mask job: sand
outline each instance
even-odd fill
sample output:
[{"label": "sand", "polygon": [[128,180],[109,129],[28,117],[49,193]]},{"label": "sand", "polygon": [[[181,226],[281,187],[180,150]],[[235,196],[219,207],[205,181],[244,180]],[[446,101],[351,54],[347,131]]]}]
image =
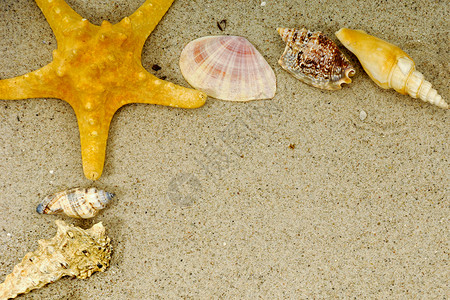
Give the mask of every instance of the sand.
[{"label": "sand", "polygon": [[[285,47],[275,29],[280,26],[320,30],[337,42],[334,32],[343,27],[358,28],[398,45],[414,58],[418,68],[446,100],[450,99],[448,49],[448,18],[446,1],[336,1],[176,1],[144,45],[143,66],[157,76],[184,86],[189,86],[180,73],[178,62],[180,52],[189,41],[207,35],[243,35],[257,47],[275,71],[278,88],[274,100],[234,103],[209,98],[204,107],[193,110],[138,104],[125,106],[116,113],[111,125],[104,173],[98,181],[91,182],[83,176],[78,130],[75,116],[69,104],[55,99],[0,101],[0,282],[28,252],[37,248],[37,239],[53,237],[56,230],[53,220],[60,219],[87,228],[101,220],[105,226],[115,248],[110,269],[85,280],[64,279],[23,296],[19,299],[284,299],[317,299],[340,298],[375,299],[444,299],[448,297],[449,195],[449,112],[378,87],[369,79],[354,56],[338,44],[356,67],[357,73],[351,84],[338,91],[323,91],[299,82],[279,67],[277,61]],[[1,0],[0,7],[0,79],[27,73],[49,63],[57,42],[46,20],[33,0]],[[117,195],[111,205],[92,220],[81,221],[63,217],[37,215],[34,208],[45,195],[77,186],[102,188]],[[144,0],[67,0],[79,14],[96,24],[106,19],[114,23],[136,10]],[[226,19],[226,27],[222,32],[216,24]],[[162,68],[158,72],[151,68],[156,64]]]}]

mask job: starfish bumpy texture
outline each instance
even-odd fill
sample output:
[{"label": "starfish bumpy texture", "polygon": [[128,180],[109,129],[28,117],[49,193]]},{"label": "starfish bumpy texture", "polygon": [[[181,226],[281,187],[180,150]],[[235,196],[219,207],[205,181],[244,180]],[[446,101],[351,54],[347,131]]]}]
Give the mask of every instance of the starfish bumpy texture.
[{"label": "starfish bumpy texture", "polygon": [[122,106],[131,103],[147,103],[186,108],[197,108],[205,103],[206,97],[204,93],[176,85],[159,79],[145,70],[141,63],[141,52],[147,38],[175,0],[148,0],[134,13],[114,25],[105,20],[99,27],[78,15],[64,0],[35,0],[52,28],[57,40],[57,49],[53,51],[53,61],[39,70],[15,78],[0,80],[0,99],[13,100],[31,98],[57,98],[68,102],[75,111],[79,126],[84,174],[88,179],[95,180],[100,177],[103,169],[109,126],[114,113]]}]

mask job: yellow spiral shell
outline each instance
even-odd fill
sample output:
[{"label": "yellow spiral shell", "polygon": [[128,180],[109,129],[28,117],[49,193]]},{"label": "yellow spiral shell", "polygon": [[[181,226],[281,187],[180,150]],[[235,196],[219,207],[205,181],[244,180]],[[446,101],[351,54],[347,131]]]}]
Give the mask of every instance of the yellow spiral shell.
[{"label": "yellow spiral shell", "polygon": [[343,28],[335,33],[338,38],[345,47],[355,54],[366,72],[377,85],[385,89],[392,88],[401,94],[407,94],[414,98],[419,98],[424,101],[445,109],[450,107],[442,98],[432,86],[430,82],[426,81],[422,73],[416,71],[414,60],[398,47],[376,37],[372,36],[361,30],[354,30]]}]

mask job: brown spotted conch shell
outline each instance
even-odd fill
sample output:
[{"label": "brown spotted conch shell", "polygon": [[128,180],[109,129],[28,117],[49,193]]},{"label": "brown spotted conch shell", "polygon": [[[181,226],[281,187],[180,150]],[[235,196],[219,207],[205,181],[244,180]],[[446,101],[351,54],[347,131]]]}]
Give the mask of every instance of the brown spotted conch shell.
[{"label": "brown spotted conch shell", "polygon": [[318,88],[330,90],[338,90],[342,88],[342,84],[347,83],[352,83],[349,77],[355,75],[355,70],[333,41],[327,37],[321,32],[312,32],[306,29],[284,28],[278,28],[277,31],[287,45],[279,61],[280,66],[296,78],[308,84]]},{"label": "brown spotted conch shell", "polygon": [[67,224],[63,221],[57,220],[55,222],[57,226],[57,232],[55,237],[45,240],[38,240],[39,247],[36,251],[27,253],[21,262],[15,266],[11,274],[7,275],[5,281],[0,284],[0,299],[4,299],[15,298],[17,295],[30,292],[31,290],[40,288],[59,279],[64,276],[69,276],[84,279],[91,276],[93,273],[98,271],[103,272],[108,268],[111,257],[112,247],[110,244],[110,240],[106,235],[104,226],[100,223],[93,225],[90,229],[86,230]]},{"label": "brown spotted conch shell", "polygon": [[361,30],[354,30],[343,28],[336,32],[336,35],[343,45],[356,55],[364,69],[373,81],[379,86],[385,89],[392,88],[401,94],[407,94],[414,98],[418,98],[442,108],[448,109],[449,105],[445,102],[435,89],[433,89],[431,83],[425,80],[423,74],[415,70],[415,63],[407,54],[398,47],[376,37],[372,36]]},{"label": "brown spotted conch shell", "polygon": [[75,188],[50,195],[43,199],[41,203],[37,206],[36,211],[41,214],[65,214],[68,216],[75,218],[83,218],[85,219],[94,217],[100,210],[104,208],[115,195],[114,194],[93,188]]},{"label": "brown spotted conch shell", "polygon": [[183,50],[180,57],[180,69],[184,77],[189,84],[195,88],[204,92],[208,95],[217,99],[233,101],[245,101],[263,99],[270,99],[274,97],[276,90],[276,78],[273,71],[264,58],[250,42],[243,37],[237,36],[208,36],[191,41]]}]

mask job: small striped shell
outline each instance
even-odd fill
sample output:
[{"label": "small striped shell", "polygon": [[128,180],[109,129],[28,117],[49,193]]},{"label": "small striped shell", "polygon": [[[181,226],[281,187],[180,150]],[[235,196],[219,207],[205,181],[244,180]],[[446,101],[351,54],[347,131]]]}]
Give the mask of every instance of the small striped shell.
[{"label": "small striped shell", "polygon": [[75,218],[81,218],[85,219],[94,217],[100,210],[104,208],[115,195],[114,194],[93,188],[74,188],[47,196],[37,207],[36,211],[41,214],[65,214],[68,216]]},{"label": "small striped shell", "polygon": [[355,70],[333,41],[327,37],[321,32],[312,32],[306,29],[277,28],[279,34],[286,43],[286,47],[284,52],[278,62],[282,67],[296,78],[308,84],[322,89],[333,90],[340,90],[343,83],[352,83],[349,77],[355,75]]},{"label": "small striped shell", "polygon": [[243,37],[235,36],[208,36],[191,41],[183,50],[180,57],[180,68],[184,78],[188,81],[191,86],[204,92],[208,95],[217,99],[233,101],[245,101],[261,99],[270,99],[274,97],[276,90],[276,79],[273,71],[264,58],[250,42]]}]

